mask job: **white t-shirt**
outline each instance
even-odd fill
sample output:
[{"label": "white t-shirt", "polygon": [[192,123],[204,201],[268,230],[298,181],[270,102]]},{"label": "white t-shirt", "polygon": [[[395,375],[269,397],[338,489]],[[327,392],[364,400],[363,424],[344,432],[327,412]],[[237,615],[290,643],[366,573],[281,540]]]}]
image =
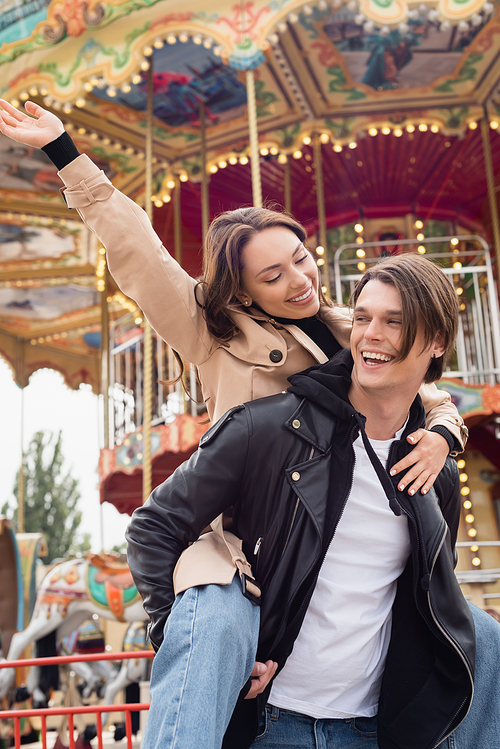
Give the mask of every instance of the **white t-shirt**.
[{"label": "white t-shirt", "polygon": [[[380,688],[390,636],[393,606],[397,579],[403,571],[410,553],[410,543],[406,515],[395,516],[389,506],[387,497],[371,463],[360,436],[354,443],[356,461],[352,489],[321,569],[307,612],[292,653],[280,674],[275,679],[269,699],[270,704],[317,718],[371,717],[377,714]],[[369,440],[384,467],[393,440],[383,441]],[[402,428],[394,439],[401,437]]]}]

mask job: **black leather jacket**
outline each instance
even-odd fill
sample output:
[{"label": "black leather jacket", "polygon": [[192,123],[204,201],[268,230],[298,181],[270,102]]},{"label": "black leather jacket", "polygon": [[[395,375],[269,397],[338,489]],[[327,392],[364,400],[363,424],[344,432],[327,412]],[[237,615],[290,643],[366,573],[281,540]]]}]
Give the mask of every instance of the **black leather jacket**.
[{"label": "black leather jacket", "polygon": [[[150,638],[156,649],[161,644],[165,622],[173,601],[172,572],[180,554],[219,513],[234,506],[234,531],[243,541],[243,547],[262,589],[261,624],[257,661],[275,660],[283,668],[301,626],[323,560],[350,492],[354,467],[353,443],[365,421],[346,400],[352,363],[349,352],[342,351],[329,365],[333,379],[328,382],[329,393],[323,392],[324,384],[309,380],[307,374],[291,378],[296,393],[281,394],[233,408],[202,437],[199,450],[152,493],[145,505],[135,511],[127,532],[129,565],[151,620]],[[386,476],[384,488],[394,510],[407,514],[412,553],[398,583],[393,612],[392,634],[382,683],[378,719],[378,742],[380,749],[433,749],[458,725],[469,709],[473,691],[475,641],[473,621],[454,574],[454,548],[460,513],[459,479],[455,461],[449,458],[431,492],[413,497],[393,490],[397,481]],[[233,749],[248,747],[254,739],[269,689],[255,700],[239,700],[222,746]],[[405,436],[424,424],[424,410],[418,395],[401,439],[392,444],[389,462],[391,466],[411,450]],[[335,492],[330,491],[330,481],[335,484]]]}]

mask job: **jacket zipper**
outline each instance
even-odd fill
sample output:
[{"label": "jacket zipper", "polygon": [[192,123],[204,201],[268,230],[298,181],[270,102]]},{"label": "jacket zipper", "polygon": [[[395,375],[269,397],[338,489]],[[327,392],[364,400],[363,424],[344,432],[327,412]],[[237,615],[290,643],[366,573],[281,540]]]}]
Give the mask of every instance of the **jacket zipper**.
[{"label": "jacket zipper", "polygon": [[[281,558],[284,554],[288,545],[290,538],[294,525],[297,513],[300,503],[300,499],[297,495],[297,498],[294,509],[291,522],[285,543],[281,556]],[[314,454],[315,449],[314,446],[311,449],[308,460],[311,460]]]},{"label": "jacket zipper", "polygon": [[[445,638],[449,642],[465,664],[468,673],[471,680],[472,688],[474,693],[474,685],[471,671],[466,658],[459,646],[438,622],[431,605],[429,592],[427,591],[429,610],[436,626]],[[426,620],[418,603],[417,589],[420,576],[419,558],[420,554],[420,542],[417,525],[414,519],[396,499],[396,500],[402,511],[412,523],[415,532],[415,536],[417,543],[417,561],[414,592],[414,598],[416,607],[423,619]],[[436,561],[446,537],[446,527],[445,529],[442,538],[434,555],[429,573],[429,584]],[[437,744],[435,744],[434,749],[454,732],[452,729],[448,734],[441,736]],[[455,713],[449,725],[451,725],[467,700],[465,699]],[[386,465],[387,469],[391,459],[392,449],[392,445]]]},{"label": "jacket zipper", "polygon": [[[351,431],[351,446],[354,458],[352,465],[350,478],[349,489],[344,500],[339,517],[336,524],[329,543],[321,559],[321,562],[310,586],[303,600],[299,609],[293,619],[286,628],[285,632],[292,626],[298,617],[302,614],[306,601],[309,597],[309,594],[313,591],[318,579],[320,571],[334,537],[336,530],[341,519],[351,492],[352,488],[356,458],[352,445],[354,441],[354,435],[356,428],[356,424]],[[270,650],[271,653],[278,644],[276,641]]]}]

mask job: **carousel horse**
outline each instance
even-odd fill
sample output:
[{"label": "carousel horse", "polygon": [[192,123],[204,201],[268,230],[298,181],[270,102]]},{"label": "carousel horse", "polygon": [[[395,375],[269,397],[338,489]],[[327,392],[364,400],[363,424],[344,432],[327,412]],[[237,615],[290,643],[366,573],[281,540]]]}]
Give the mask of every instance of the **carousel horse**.
[{"label": "carousel horse", "polygon": [[[55,639],[60,640],[75,630],[95,613],[104,618],[124,622],[146,621],[147,617],[142,606],[142,602],[126,563],[120,562],[118,556],[89,554],[83,559],[70,560],[57,565],[46,575],[38,590],[35,607],[30,623],[24,630],[13,634],[6,658],[7,661],[17,660],[28,645],[36,641],[40,643],[51,637],[55,648]],[[5,697],[15,682],[15,669],[6,668],[0,670],[0,698]]]}]

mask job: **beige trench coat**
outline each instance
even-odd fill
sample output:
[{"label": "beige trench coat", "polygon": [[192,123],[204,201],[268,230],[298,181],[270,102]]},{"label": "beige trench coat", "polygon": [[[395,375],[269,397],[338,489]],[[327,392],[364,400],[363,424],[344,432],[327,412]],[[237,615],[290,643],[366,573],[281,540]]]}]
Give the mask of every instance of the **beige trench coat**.
[{"label": "beige trench coat", "polygon": [[[201,309],[194,296],[195,281],[177,263],[163,246],[142,209],[114,187],[101,170],[84,154],[58,172],[66,187],[63,192],[68,207],[76,209],[84,222],[98,237],[106,248],[110,271],[121,290],[138,304],[157,333],[186,360],[196,365],[210,419],[216,420],[230,408],[247,401],[277,393],[287,388],[289,376],[317,363],[323,363],[328,359],[320,348],[295,325],[281,325],[264,315],[258,315],[251,310],[231,309],[231,315],[239,331],[225,347],[209,335]],[[428,428],[441,423],[465,446],[467,431],[448,394],[432,385],[423,385],[420,391],[426,411]],[[342,347],[348,347],[351,327],[351,316],[348,308],[338,307],[323,308],[322,318]]]}]

